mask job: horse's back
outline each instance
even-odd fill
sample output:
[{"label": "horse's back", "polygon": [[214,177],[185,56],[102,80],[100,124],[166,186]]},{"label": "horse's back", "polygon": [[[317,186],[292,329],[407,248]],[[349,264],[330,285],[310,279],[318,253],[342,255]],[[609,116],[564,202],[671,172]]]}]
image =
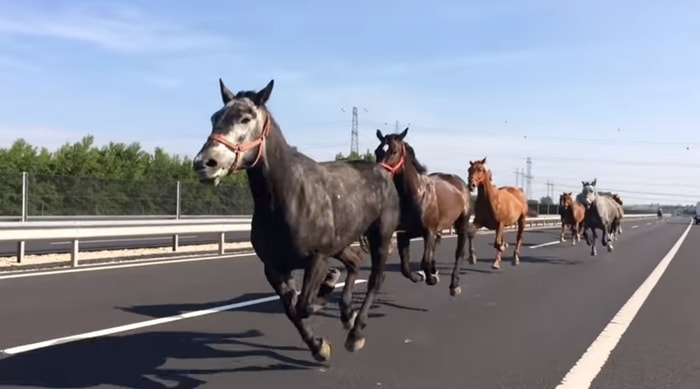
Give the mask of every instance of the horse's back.
[{"label": "horse's back", "polygon": [[[433,183],[435,190],[437,204],[439,209],[444,210],[440,213],[444,213],[446,209],[450,211],[457,209],[455,212],[463,213],[468,212],[471,206],[471,194],[466,183],[457,175],[445,173],[432,173],[428,175],[429,180]],[[454,212],[447,212],[449,214]]]},{"label": "horse's back", "polygon": [[527,200],[525,195],[523,191],[519,188],[512,186],[502,186],[498,187],[499,191],[504,191],[508,193],[514,197],[520,204],[527,214],[528,208]]}]

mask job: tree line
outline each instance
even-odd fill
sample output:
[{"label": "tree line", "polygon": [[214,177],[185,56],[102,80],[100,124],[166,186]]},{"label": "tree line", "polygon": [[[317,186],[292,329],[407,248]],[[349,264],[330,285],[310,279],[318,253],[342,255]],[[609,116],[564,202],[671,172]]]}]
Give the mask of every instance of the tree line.
[{"label": "tree line", "polygon": [[[95,145],[93,135],[88,135],[74,143],[67,143],[53,151],[31,145],[23,139],[18,139],[9,147],[0,149],[0,216],[19,216],[22,211],[22,172],[27,172],[27,201],[28,215],[37,216],[102,215],[108,216],[125,215],[174,215],[177,209],[178,187],[179,183],[180,213],[186,215],[251,214],[253,204],[247,183],[247,176],[241,173],[227,177],[216,187],[200,184],[192,167],[192,159],[170,154],[158,147],[151,153],[145,150],[137,143],[130,144],[111,142],[101,147]],[[368,151],[364,154],[336,155],[336,160],[359,159],[374,160],[374,155]]]}]

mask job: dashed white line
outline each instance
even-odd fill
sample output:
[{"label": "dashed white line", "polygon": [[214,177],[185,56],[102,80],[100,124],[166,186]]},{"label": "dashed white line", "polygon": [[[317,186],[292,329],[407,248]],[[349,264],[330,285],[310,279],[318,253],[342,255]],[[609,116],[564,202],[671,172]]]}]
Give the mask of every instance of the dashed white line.
[{"label": "dashed white line", "polygon": [[609,356],[614,349],[657,283],[664,273],[685,240],[692,226],[692,221],[683,233],[656,267],[612,319],[568,373],[564,377],[556,389],[567,389],[571,388],[582,389],[588,388],[604,366]]},{"label": "dashed white line", "polygon": [[646,223],[646,225],[653,225],[651,224],[653,223],[650,222]]},{"label": "dashed white line", "polygon": [[530,246],[531,249],[534,249],[544,247],[561,243],[558,239],[557,241],[553,241],[540,244],[536,245]]},{"label": "dashed white line", "polygon": [[[93,338],[159,325],[191,318],[204,316],[225,311],[230,311],[254,305],[258,305],[280,299],[276,294],[271,296],[219,306],[201,310],[188,312],[176,315],[149,320],[109,328],[58,338],[8,348],[0,351],[0,355],[4,354],[9,355],[14,355],[42,348]],[[355,284],[360,284],[368,281],[363,279],[358,279]],[[336,288],[344,287],[345,283],[341,282],[336,284]]]},{"label": "dashed white line", "polygon": [[639,225],[635,225],[631,226],[631,229],[634,229],[639,228]]}]

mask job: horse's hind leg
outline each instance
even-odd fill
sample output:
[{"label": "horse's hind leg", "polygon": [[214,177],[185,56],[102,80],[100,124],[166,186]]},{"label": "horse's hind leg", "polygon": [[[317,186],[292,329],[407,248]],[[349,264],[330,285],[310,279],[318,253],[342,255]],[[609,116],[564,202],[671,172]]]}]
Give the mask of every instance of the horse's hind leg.
[{"label": "horse's hind leg", "polygon": [[[326,297],[333,292],[339,280],[341,275],[341,271],[335,268],[332,268],[328,270],[325,280],[322,283],[317,294],[317,297],[312,307],[314,313],[322,309],[327,305],[327,301]],[[354,253],[351,248],[347,248],[349,249]]]},{"label": "horse's hind leg", "polygon": [[310,259],[304,273],[304,281],[300,295],[298,300],[296,309],[301,318],[307,318],[317,310],[314,306],[314,303],[320,291],[321,285],[324,281],[328,273],[328,261],[323,255],[313,255]]},{"label": "horse's hind leg", "polygon": [[359,274],[359,269],[362,258],[351,248],[347,247],[336,257],[346,266],[347,275],[340,302],[339,301],[340,313],[340,319],[345,329],[348,330],[353,327],[357,312],[352,309],[352,297],[354,285]]},{"label": "horse's hind leg", "polygon": [[514,250],[512,262],[512,265],[518,265],[520,261],[520,250],[522,245],[525,226],[525,221],[526,215],[523,215],[518,219],[517,226],[516,244]]},{"label": "horse's hind leg", "polygon": [[423,272],[417,272],[411,271],[410,260],[410,248],[411,240],[410,242],[411,235],[405,232],[397,232],[397,248],[399,255],[401,268],[401,272],[404,277],[410,280],[415,283],[419,282],[425,279]]},{"label": "horse's hind leg", "polygon": [[366,341],[362,332],[367,324],[368,316],[368,312],[373,302],[374,298],[384,279],[383,275],[388,257],[388,253],[391,242],[391,236],[394,230],[389,228],[384,228],[385,231],[380,230],[381,227],[374,227],[368,235],[370,249],[371,263],[371,269],[364,301],[357,315],[353,326],[347,336],[345,343],[345,348],[349,351],[354,352],[364,347]]},{"label": "horse's hind leg", "polygon": [[281,272],[269,265],[265,265],[264,272],[267,280],[280,298],[284,308],[286,316],[293,323],[301,337],[311,352],[314,358],[319,361],[327,361],[331,355],[331,347],[328,341],[320,337],[315,337],[311,328],[305,323],[296,310],[297,298],[297,293],[291,273],[287,272]]},{"label": "horse's hind leg", "polygon": [[469,256],[470,264],[477,264],[477,258],[473,244],[473,240],[477,232],[480,227],[481,226],[475,223],[469,223],[467,233],[469,241]]},{"label": "horse's hind leg", "polygon": [[[457,246],[455,252],[454,262],[451,279],[450,288],[449,286],[451,296],[456,296],[462,293],[461,286],[459,285],[461,268],[461,261],[463,260],[465,253],[465,245],[468,233],[468,215],[463,215],[454,223],[454,228],[457,234]],[[471,236],[470,239],[470,247],[471,245]]]}]

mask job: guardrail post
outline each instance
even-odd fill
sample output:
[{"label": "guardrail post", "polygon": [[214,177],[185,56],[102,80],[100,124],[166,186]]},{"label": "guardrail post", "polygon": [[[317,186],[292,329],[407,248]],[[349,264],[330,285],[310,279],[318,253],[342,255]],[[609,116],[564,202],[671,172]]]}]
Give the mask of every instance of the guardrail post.
[{"label": "guardrail post", "polygon": [[219,238],[219,254],[222,255],[225,253],[225,246],[224,248],[225,242],[225,232],[221,232]]},{"label": "guardrail post", "polygon": [[25,253],[25,245],[26,245],[25,241],[18,241],[17,246],[17,263],[22,263],[24,259]]},{"label": "guardrail post", "polygon": [[178,180],[176,184],[176,218],[178,221],[181,217],[181,182]]},{"label": "guardrail post", "polygon": [[176,234],[174,235],[173,236],[172,247],[172,251],[177,251],[177,250],[179,246],[179,236],[180,235]]},{"label": "guardrail post", "polygon": [[79,240],[77,239],[73,239],[72,241],[71,254],[71,266],[75,268],[79,266],[78,260],[79,244]]},{"label": "guardrail post", "polygon": [[28,215],[27,216],[28,210],[28,177],[27,172],[22,172],[21,196],[21,221],[26,223]]}]

